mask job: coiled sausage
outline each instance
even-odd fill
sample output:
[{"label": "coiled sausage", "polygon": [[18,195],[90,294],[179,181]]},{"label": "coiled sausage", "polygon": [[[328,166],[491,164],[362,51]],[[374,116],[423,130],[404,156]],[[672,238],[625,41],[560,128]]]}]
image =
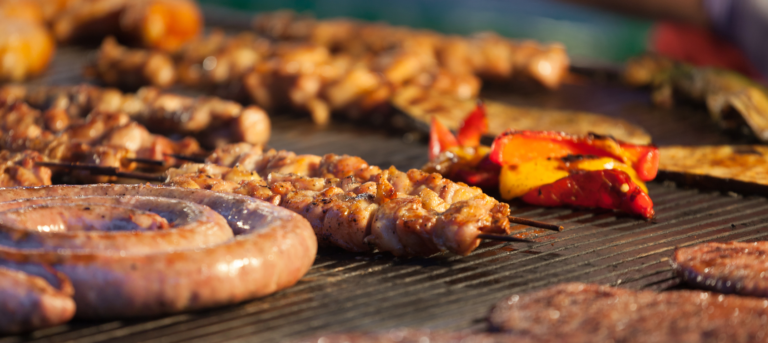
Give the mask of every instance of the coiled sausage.
[{"label": "coiled sausage", "polygon": [[[230,304],[266,295],[295,284],[307,271],[315,259],[317,244],[313,231],[306,220],[288,210],[248,197],[200,190],[142,185],[100,185],[0,189],[0,262],[7,264],[48,265],[68,278],[73,286],[78,318],[120,318],[157,315]],[[43,307],[38,316],[49,315]],[[10,330],[0,325],[0,332]]]}]

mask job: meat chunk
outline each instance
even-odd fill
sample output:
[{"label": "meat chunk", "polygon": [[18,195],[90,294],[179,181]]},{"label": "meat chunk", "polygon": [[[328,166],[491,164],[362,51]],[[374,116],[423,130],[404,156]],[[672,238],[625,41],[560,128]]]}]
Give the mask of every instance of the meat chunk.
[{"label": "meat chunk", "polygon": [[424,329],[420,330],[414,329],[398,329],[385,332],[361,333],[345,333],[322,335],[306,338],[295,341],[295,343],[422,343],[426,342],[441,343],[531,343],[535,341],[503,334],[460,332],[442,332],[438,331],[434,332]]},{"label": "meat chunk", "polygon": [[698,291],[673,291],[660,293],[649,291],[635,291],[591,284],[566,283],[528,294],[513,295],[499,302],[492,311],[489,320],[493,329],[541,342],[676,342],[765,342],[768,337],[768,300],[716,294]]},{"label": "meat chunk", "polygon": [[691,286],[720,292],[762,297],[768,296],[768,242],[729,242],[725,243],[706,243],[691,247],[676,249],[673,259],[673,265],[678,275]]}]

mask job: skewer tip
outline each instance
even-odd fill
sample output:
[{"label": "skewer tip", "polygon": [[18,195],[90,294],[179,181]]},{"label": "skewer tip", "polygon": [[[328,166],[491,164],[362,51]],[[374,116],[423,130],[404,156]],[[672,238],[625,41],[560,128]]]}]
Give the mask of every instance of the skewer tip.
[{"label": "skewer tip", "polygon": [[534,227],[551,230],[556,231],[560,231],[564,230],[564,227],[560,225],[547,223],[545,222],[524,218],[512,216],[509,216],[509,222]]},{"label": "skewer tip", "polygon": [[514,242],[535,243],[535,241],[527,239],[520,238],[512,236],[508,236],[488,234],[479,234],[476,238],[482,239],[493,240],[495,241]]}]

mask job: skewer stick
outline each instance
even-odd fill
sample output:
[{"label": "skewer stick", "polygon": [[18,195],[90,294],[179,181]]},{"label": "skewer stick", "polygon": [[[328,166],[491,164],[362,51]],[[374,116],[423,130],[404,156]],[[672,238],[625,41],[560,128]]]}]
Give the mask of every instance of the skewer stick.
[{"label": "skewer stick", "polygon": [[136,172],[122,172],[116,167],[110,167],[91,164],[79,164],[64,162],[35,162],[36,165],[59,168],[70,169],[87,170],[92,175],[100,175],[122,177],[150,181],[163,182],[167,180],[166,175],[151,174]]},{"label": "skewer stick", "polygon": [[541,228],[556,231],[561,231],[565,228],[560,225],[546,223],[544,222],[528,219],[519,217],[509,216],[509,221],[513,223],[519,224],[526,225],[533,227]]},{"label": "skewer stick", "polygon": [[80,164],[65,162],[46,162],[38,161],[34,163],[40,166],[61,168],[68,169],[72,169],[87,170],[91,173],[95,175],[114,175],[120,170],[116,167],[110,167],[91,164]]},{"label": "skewer stick", "polygon": [[164,155],[171,157],[181,160],[184,160],[192,162],[200,163],[204,163],[205,161],[205,157],[193,156],[184,155],[178,154],[171,154],[167,153]]},{"label": "skewer stick", "polygon": [[141,180],[148,181],[161,182],[165,182],[169,179],[166,175],[160,174],[153,174],[137,172],[116,172],[115,176],[124,178],[128,178]]},{"label": "skewer stick", "polygon": [[478,234],[477,238],[497,241],[514,242],[536,243],[534,242],[536,241],[520,238],[519,238],[512,236],[507,236],[488,234]]},{"label": "skewer stick", "polygon": [[125,158],[126,161],[135,162],[140,164],[153,165],[162,167],[166,165],[166,162],[162,160],[158,160],[142,158]]}]

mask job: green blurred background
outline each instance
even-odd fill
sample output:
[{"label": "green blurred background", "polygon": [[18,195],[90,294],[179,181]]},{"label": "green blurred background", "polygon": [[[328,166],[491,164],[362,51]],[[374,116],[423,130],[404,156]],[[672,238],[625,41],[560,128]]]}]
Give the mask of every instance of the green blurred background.
[{"label": "green blurred background", "polygon": [[320,18],[338,17],[343,16],[375,21],[381,20],[398,25],[432,29],[446,33],[465,34],[487,30],[493,30],[504,36],[515,38],[528,38],[544,41],[556,41],[564,43],[575,60],[586,62],[621,62],[645,50],[651,23],[585,7],[549,0],[389,0],[380,1],[336,0],[292,0],[276,1],[254,0],[200,0],[204,5],[228,8],[248,13],[289,8],[301,12],[310,12]]}]

